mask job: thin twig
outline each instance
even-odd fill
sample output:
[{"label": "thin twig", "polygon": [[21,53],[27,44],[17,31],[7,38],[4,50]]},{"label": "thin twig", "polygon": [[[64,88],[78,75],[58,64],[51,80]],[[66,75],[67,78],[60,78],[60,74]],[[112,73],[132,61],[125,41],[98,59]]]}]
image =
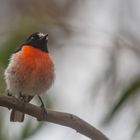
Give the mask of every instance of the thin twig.
[{"label": "thin twig", "polygon": [[34,117],[38,119],[36,120],[42,121],[46,121],[54,123],[65,126],[75,129],[78,132],[92,139],[93,140],[109,140],[104,134],[86,122],[78,117],[74,115],[67,113],[60,112],[48,110],[46,111],[41,108],[34,105],[28,103],[24,103],[13,97],[5,96],[0,96],[0,106],[17,110]]}]

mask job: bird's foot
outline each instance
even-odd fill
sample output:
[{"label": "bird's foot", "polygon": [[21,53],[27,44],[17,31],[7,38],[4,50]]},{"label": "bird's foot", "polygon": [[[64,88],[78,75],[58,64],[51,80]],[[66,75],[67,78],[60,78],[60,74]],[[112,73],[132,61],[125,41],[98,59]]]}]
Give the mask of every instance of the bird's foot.
[{"label": "bird's foot", "polygon": [[42,107],[41,108],[41,112],[42,116],[36,120],[41,121],[42,121],[46,120],[47,116],[48,112],[47,114],[47,110],[44,106]]}]

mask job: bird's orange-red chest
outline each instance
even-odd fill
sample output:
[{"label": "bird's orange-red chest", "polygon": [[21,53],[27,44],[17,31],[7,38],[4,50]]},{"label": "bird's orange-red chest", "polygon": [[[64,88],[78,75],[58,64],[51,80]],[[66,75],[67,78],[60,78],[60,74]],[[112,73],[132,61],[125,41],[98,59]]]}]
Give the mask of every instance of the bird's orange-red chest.
[{"label": "bird's orange-red chest", "polygon": [[[15,80],[19,82],[17,84],[16,86],[24,93],[22,94],[40,94],[48,89],[52,84],[54,77],[54,66],[52,61],[51,58],[48,53],[37,48],[27,45],[24,45],[21,50],[13,55],[11,59],[11,64],[9,67],[11,75],[13,75]],[[29,92],[30,90],[30,93]]]},{"label": "bird's orange-red chest", "polygon": [[[17,59],[20,64],[23,67],[25,66],[26,68],[26,70],[24,68],[22,69],[26,71],[27,70],[29,69],[27,68],[31,69],[32,68],[35,74],[35,71],[41,72],[40,73],[44,71],[49,71],[47,72],[51,71],[53,63],[48,53],[41,50],[28,45],[24,45],[26,46],[23,46],[21,51],[20,51],[16,54],[18,58]],[[47,70],[46,68],[47,66]],[[22,70],[21,71],[22,73]]]},{"label": "bird's orange-red chest", "polygon": [[31,64],[32,66],[35,62],[35,60],[43,63],[40,64],[44,63],[45,65],[49,65],[53,62],[52,61],[48,53],[41,50],[37,48],[31,47],[33,46],[25,45],[22,47],[21,53],[20,51],[20,56],[22,59],[23,60],[27,61],[25,62]]}]

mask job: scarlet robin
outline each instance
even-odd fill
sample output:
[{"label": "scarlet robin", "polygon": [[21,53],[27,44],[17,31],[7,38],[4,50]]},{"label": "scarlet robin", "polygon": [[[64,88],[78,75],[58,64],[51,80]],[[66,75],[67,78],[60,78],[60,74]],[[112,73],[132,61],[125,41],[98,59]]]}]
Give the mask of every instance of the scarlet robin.
[{"label": "scarlet robin", "polygon": [[[28,38],[12,55],[9,64],[4,73],[7,86],[8,95],[11,95],[23,101],[28,102],[36,95],[41,99],[39,95],[44,93],[49,89],[53,82],[54,76],[54,66],[51,58],[49,54],[47,45],[48,41],[48,34],[45,34],[37,32],[32,34],[28,37]],[[10,120],[16,122],[16,121],[21,122],[24,120],[24,114],[21,112],[14,110],[12,110]],[[42,105],[43,107],[43,103],[42,101]]]}]

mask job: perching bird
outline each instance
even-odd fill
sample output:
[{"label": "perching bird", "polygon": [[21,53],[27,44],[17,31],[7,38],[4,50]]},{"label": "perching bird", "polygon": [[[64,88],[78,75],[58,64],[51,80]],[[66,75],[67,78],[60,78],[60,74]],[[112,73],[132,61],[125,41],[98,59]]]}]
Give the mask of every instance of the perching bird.
[{"label": "perching bird", "polygon": [[[22,101],[27,102],[28,102],[36,95],[41,99],[39,95],[44,93],[49,89],[53,82],[54,78],[54,66],[51,58],[49,54],[47,46],[48,40],[48,34],[45,34],[37,32],[30,35],[28,39],[12,54],[9,64],[4,73],[7,87],[8,95],[14,96],[15,97]],[[12,110],[11,114],[10,121],[17,122],[15,121],[22,122],[24,119],[24,114],[21,112],[14,110]],[[43,101],[42,104],[43,106]]]}]

